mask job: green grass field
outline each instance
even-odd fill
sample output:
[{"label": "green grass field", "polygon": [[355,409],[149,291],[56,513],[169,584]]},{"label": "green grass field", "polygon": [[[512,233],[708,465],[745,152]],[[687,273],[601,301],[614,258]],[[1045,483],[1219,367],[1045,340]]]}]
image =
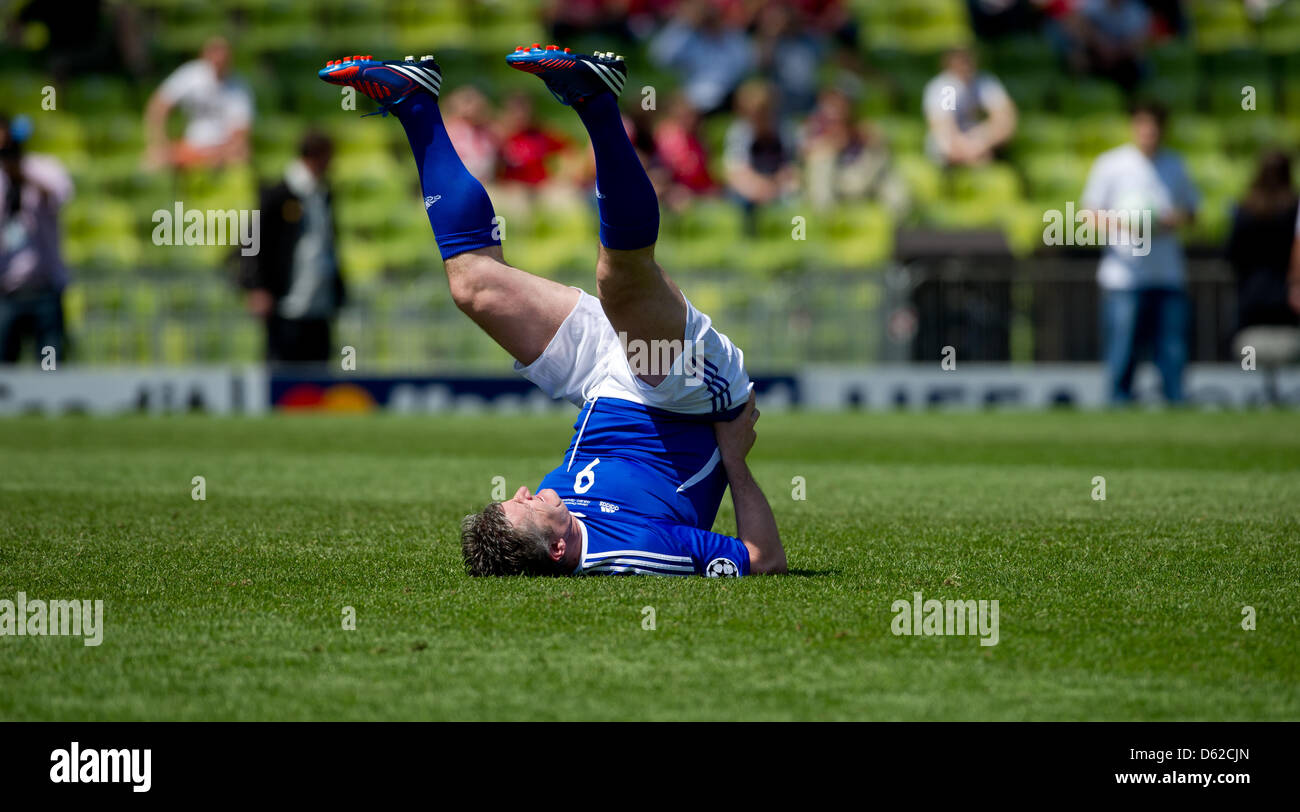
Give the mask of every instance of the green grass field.
[{"label": "green grass field", "polygon": [[[571,417],[26,419],[0,420],[0,598],[104,599],[106,631],[99,648],[65,637],[0,637],[0,719],[80,720],[337,719],[1300,719],[1300,415],[1286,414],[1135,413],[764,415],[752,463],[783,528],[793,574],[769,578],[469,579],[461,570],[455,521],[489,500],[494,475],[531,487],[561,458]],[[920,590],[926,598],[999,599],[1000,643],[981,647],[976,637],[895,637],[891,604]],[[714,529],[735,531],[729,497]],[[190,499],[195,475],[206,477],[207,501]],[[1093,476],[1106,477],[1107,501],[1093,501]],[[806,479],[806,501],[792,499],[792,478]],[[1240,626],[1247,604],[1258,612],[1254,632]],[[342,630],[344,606],[356,609],[356,630]],[[656,630],[641,628],[646,606],[655,608]]]}]

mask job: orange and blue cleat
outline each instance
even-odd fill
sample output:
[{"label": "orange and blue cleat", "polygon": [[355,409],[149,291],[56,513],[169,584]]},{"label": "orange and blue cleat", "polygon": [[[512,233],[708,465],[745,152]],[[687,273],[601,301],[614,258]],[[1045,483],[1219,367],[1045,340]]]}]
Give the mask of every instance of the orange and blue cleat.
[{"label": "orange and blue cleat", "polygon": [[569,48],[562,49],[554,45],[541,46],[535,42],[531,47],[520,46],[505,58],[510,67],[539,76],[557,100],[567,106],[607,91],[617,97],[622,91],[627,75],[627,69],[623,57],[609,52],[596,52],[590,55],[572,53]]},{"label": "orange and blue cleat", "polygon": [[381,104],[381,110],[376,112],[386,115],[392,107],[400,103],[414,93],[427,93],[437,100],[440,91],[441,71],[432,55],[425,55],[418,60],[413,56],[408,56],[403,60],[376,60],[369,55],[347,57],[329,62],[318,74],[321,79],[332,84],[352,87]]}]

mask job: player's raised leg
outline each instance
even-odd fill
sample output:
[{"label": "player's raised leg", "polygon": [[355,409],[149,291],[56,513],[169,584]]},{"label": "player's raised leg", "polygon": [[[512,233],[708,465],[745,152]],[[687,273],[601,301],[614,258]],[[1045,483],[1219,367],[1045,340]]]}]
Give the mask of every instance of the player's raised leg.
[{"label": "player's raised leg", "polygon": [[425,208],[444,262],[451,294],[458,307],[522,364],[530,364],[539,357],[579,299],[578,291],[512,267],[504,262],[493,207],[484,187],[465,167],[448,137],[437,103],[442,74],[432,56],[393,62],[355,56],[329,63],[319,74],[324,81],[356,88],[382,105],[382,113],[395,115],[404,128],[417,165]]},{"label": "player's raised leg", "polygon": [[[659,210],[656,193],[626,133],[616,99],[628,74],[623,59],[610,54],[578,55],[551,45],[543,48],[535,44],[530,48],[519,48],[506,57],[508,65],[539,76],[559,101],[575,109],[591,137],[595,159],[601,243],[597,268],[598,293],[604,310],[614,329],[628,339],[681,341],[686,326],[687,310],[683,295],[654,259],[654,245],[658,236]],[[663,376],[642,376],[648,383],[657,383]]]}]

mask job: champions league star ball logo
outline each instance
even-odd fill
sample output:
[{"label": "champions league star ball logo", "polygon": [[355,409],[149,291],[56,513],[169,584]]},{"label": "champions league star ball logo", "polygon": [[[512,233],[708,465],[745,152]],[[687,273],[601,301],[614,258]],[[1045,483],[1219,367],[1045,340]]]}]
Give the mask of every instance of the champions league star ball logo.
[{"label": "champions league star ball logo", "polygon": [[731,560],[724,558],[716,558],[709,562],[705,570],[705,576],[710,578],[729,577],[739,577],[738,566]]}]

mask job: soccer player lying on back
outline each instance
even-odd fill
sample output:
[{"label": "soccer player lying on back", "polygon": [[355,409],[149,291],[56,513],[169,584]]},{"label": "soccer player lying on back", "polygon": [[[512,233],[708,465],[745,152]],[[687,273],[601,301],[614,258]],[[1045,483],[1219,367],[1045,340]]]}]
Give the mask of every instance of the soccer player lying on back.
[{"label": "soccer player lying on back", "polygon": [[[508,65],[539,76],[559,101],[577,111],[591,138],[596,162],[600,239],[596,278],[599,298],[507,265],[494,232],[494,210],[482,185],[467,171],[450,142],[437,103],[442,74],[432,56],[391,62],[356,56],[329,63],[319,74],[324,81],[356,88],[378,102],[402,123],[416,160],[425,203],[456,305],[516,359],[515,369],[547,393],[582,406],[563,463],[544,478],[535,494],[523,487],[508,501],[492,504],[462,520],[462,552],[472,575],[540,575],[627,574],[732,576],[785,572],[786,558],[772,511],[746,465],[758,415],[741,351],[683,296],[653,258],[659,220],[657,196],[626,134],[616,99],[628,73],[622,57],[607,54],[582,55],[536,45],[507,55]],[[726,486],[731,487],[740,538],[710,532]],[[660,367],[645,369],[645,347],[668,348]]]}]

